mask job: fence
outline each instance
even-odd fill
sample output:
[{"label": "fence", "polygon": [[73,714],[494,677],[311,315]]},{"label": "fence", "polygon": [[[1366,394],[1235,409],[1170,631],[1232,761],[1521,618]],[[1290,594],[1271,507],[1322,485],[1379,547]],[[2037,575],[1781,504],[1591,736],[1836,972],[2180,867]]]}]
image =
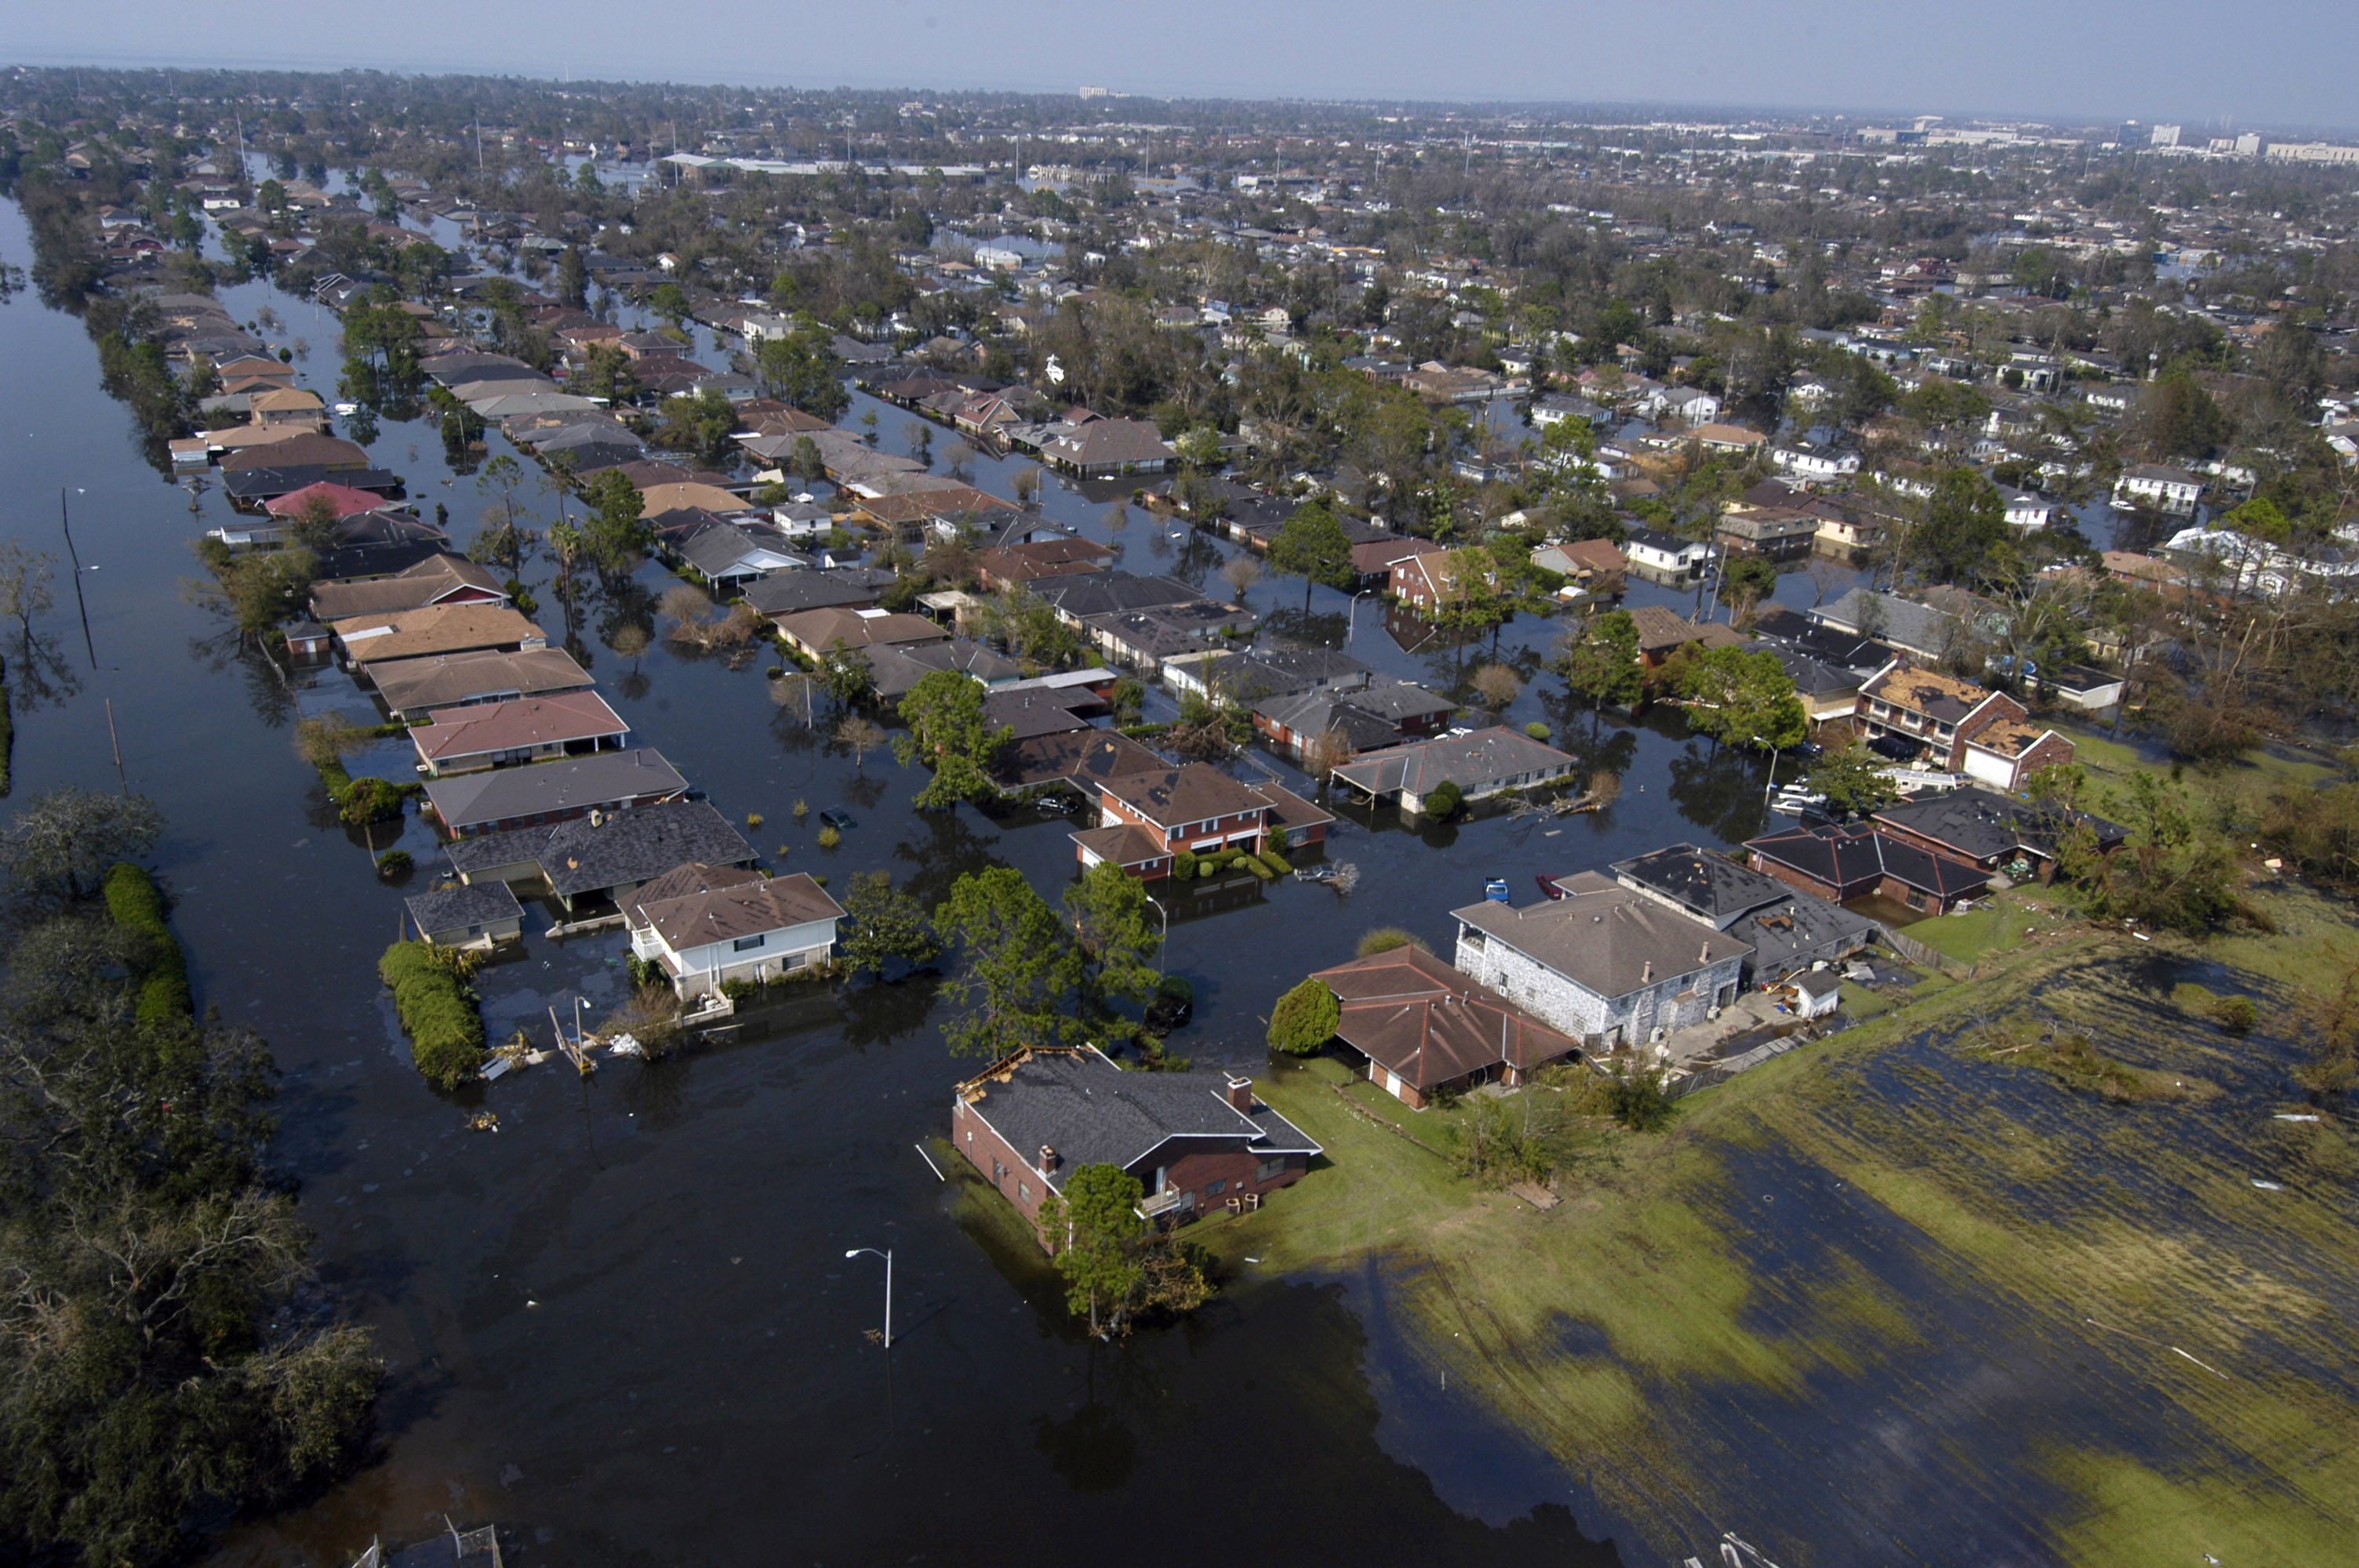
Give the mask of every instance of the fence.
[{"label": "fence", "polygon": [[1666,1095],[1675,1099],[1723,1083],[1743,1072],[1820,1037],[1814,1030],[1803,1029],[1764,1043],[1737,1055],[1716,1062],[1665,1085]]},{"label": "fence", "polygon": [[1886,929],[1883,940],[1903,957],[1920,967],[1933,969],[1959,979],[1970,979],[1974,972],[1976,966],[1951,958],[1935,949],[1899,932]]}]

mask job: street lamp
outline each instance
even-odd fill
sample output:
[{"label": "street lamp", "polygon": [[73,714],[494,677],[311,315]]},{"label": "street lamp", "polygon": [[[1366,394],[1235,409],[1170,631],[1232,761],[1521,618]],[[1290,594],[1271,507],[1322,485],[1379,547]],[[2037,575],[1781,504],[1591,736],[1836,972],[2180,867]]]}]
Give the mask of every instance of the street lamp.
[{"label": "street lamp", "polygon": [[1347,612],[1347,647],[1354,640],[1356,626],[1356,607],[1358,600],[1372,592],[1380,591],[1375,587],[1360,590],[1352,596],[1349,609]]},{"label": "street lamp", "polygon": [[883,1345],[888,1351],[892,1343],[891,1318],[893,1256],[890,1249],[880,1250],[871,1248],[848,1249],[844,1255],[847,1260],[864,1254],[881,1257],[886,1264],[886,1292]]},{"label": "street lamp", "polygon": [[1158,942],[1158,970],[1162,961],[1165,946],[1168,942],[1168,911],[1152,894],[1147,894],[1145,900],[1157,909],[1161,922],[1161,931]]}]

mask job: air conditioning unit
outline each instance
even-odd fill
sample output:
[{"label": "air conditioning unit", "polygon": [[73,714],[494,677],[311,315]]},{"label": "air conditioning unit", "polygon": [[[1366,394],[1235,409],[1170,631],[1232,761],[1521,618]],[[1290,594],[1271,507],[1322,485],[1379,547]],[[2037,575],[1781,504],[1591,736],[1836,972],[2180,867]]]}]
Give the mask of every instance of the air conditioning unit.
[{"label": "air conditioning unit", "polygon": [[1716,1021],[1722,1016],[1723,1009],[1717,1005],[1713,1005],[1707,1010],[1707,1021]]}]

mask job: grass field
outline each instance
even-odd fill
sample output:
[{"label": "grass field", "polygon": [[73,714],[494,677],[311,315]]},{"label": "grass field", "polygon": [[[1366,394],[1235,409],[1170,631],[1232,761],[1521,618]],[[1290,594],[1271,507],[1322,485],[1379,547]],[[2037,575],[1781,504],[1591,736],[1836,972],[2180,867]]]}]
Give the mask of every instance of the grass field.
[{"label": "grass field", "polygon": [[[1207,1223],[1197,1233],[1238,1274],[1347,1272],[1379,1260],[1435,1360],[1590,1481],[1659,1555],[1679,1556],[1738,1523],[1782,1561],[1943,1560],[1946,1521],[1970,1520],[1982,1553],[2084,1563],[2341,1561],[2359,1536],[2359,1392],[2346,1327],[2359,1313],[2359,1249],[2345,1217],[2359,1189],[2359,1146],[2337,1121],[2278,1123],[2299,1043],[2273,1030],[2359,941],[2336,905],[2283,889],[2267,897],[2281,935],[2150,946],[2088,931],[2007,953],[2007,922],[1960,946],[2001,955],[1984,973],[1687,1100],[1672,1131],[1645,1139],[1601,1129],[1559,1184],[1566,1201],[1549,1212],[1469,1185],[1441,1159],[1353,1112],[1354,1103],[1440,1146],[1435,1114],[1416,1115],[1328,1061],[1273,1068],[1261,1092],[1327,1149],[1329,1163],[1253,1215]],[[2186,1093],[2128,1105],[1967,1047],[1982,1022],[2007,1015],[2082,1032],[2110,1057]],[[2210,989],[2256,995],[2270,1025],[2233,1040],[2171,1001],[2172,987],[2200,971]]]}]

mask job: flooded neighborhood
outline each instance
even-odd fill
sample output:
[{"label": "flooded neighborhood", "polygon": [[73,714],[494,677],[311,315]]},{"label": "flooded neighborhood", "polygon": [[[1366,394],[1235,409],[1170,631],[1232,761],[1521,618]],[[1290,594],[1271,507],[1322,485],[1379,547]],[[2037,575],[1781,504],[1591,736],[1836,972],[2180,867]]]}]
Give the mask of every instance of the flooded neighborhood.
[{"label": "flooded neighborhood", "polygon": [[1200,1557],[1245,1524],[1261,1552],[1478,1563],[2335,1562],[2359,1527],[2354,927],[2353,279],[2359,156],[2132,125],[1884,129],[1800,114],[1692,124],[1046,95],[718,92],[685,108],[632,86],[203,72],[186,79],[22,69],[0,85],[9,200],[0,204],[0,656],[5,654],[9,1288],[0,1557],[241,1564]]}]

